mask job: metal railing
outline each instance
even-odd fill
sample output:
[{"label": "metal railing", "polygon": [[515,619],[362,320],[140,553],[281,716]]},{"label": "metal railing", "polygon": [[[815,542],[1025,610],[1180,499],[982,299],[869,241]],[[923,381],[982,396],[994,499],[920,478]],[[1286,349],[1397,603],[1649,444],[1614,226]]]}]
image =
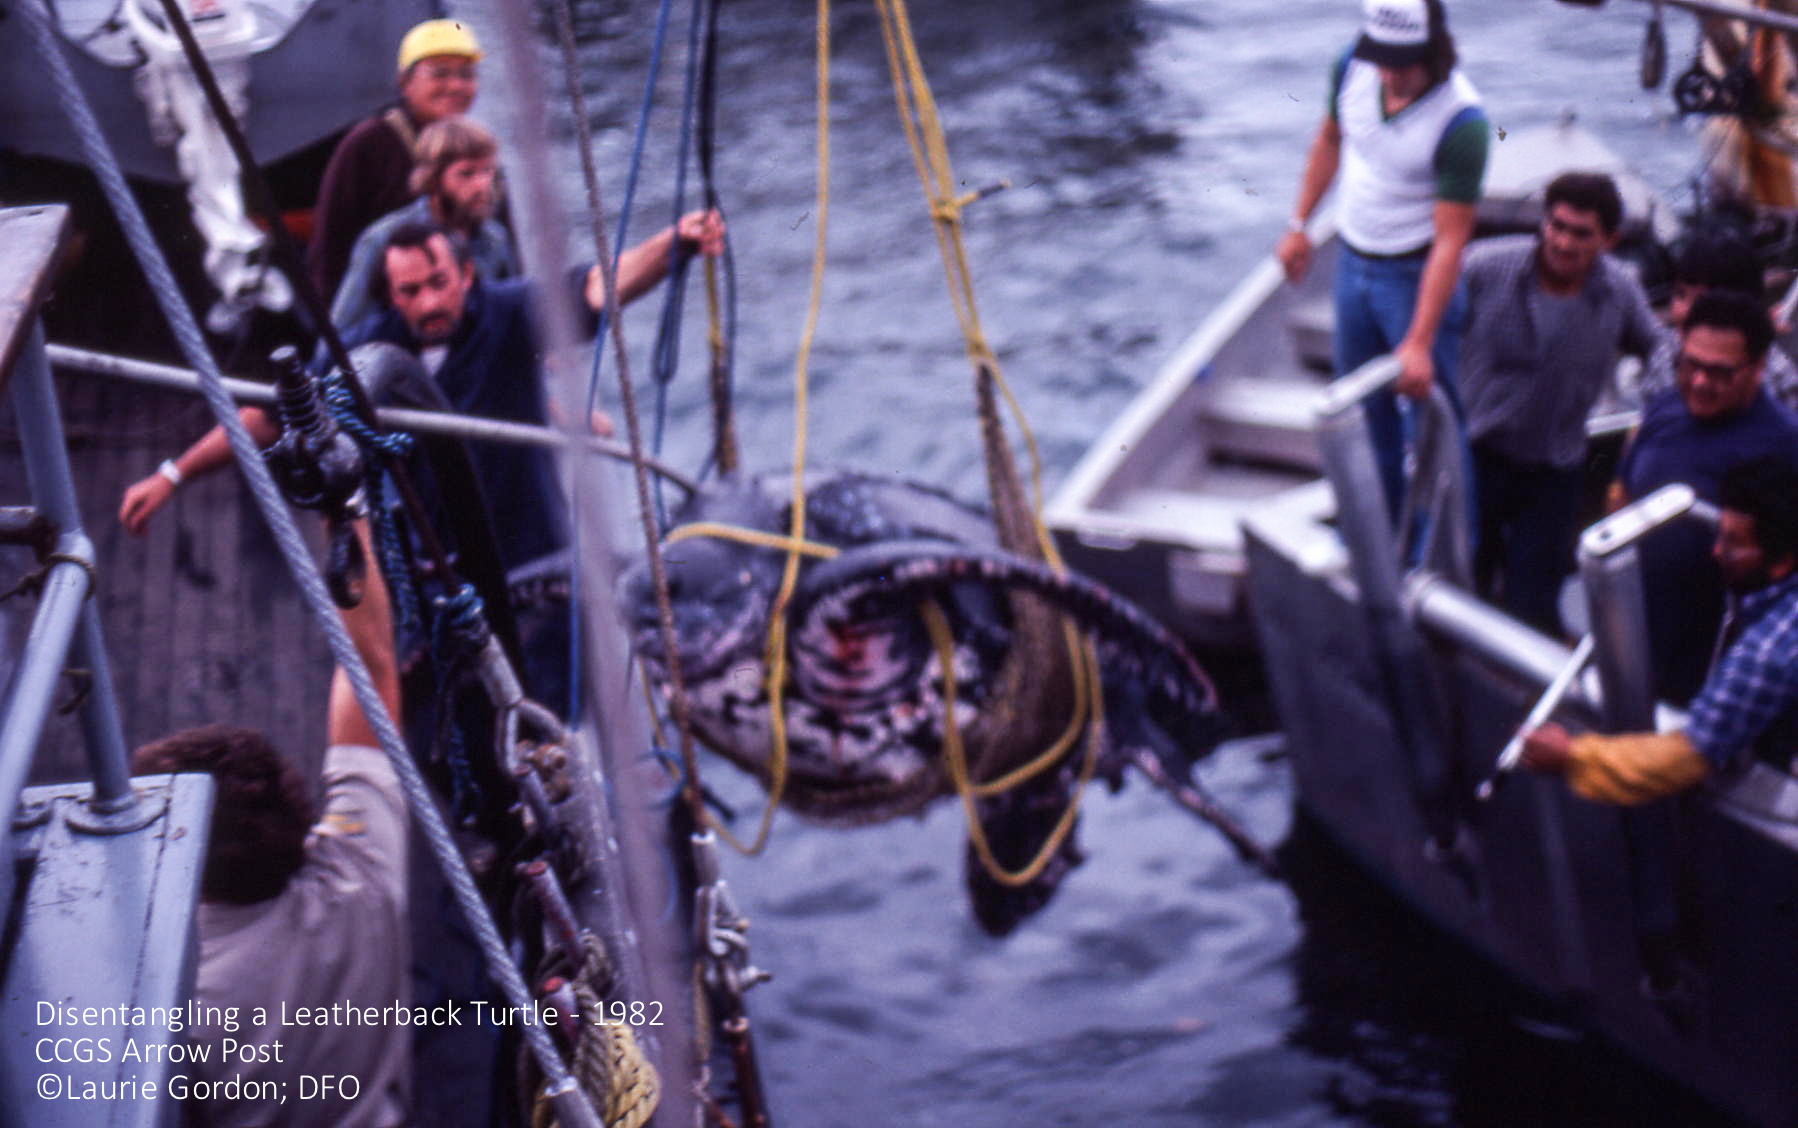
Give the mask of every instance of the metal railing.
[{"label": "metal railing", "polygon": [[92,598],[96,572],[94,546],[83,530],[37,310],[67,225],[68,209],[58,206],[0,210],[0,246],[14,272],[9,284],[19,301],[0,314],[0,385],[9,384],[33,507],[9,525],[21,530],[16,543],[32,543],[42,567],[39,603],[0,711],[0,828],[0,905],[13,905],[12,822],[59,684],[70,662],[86,671],[87,681],[79,711],[94,790],[88,806],[101,819],[128,820],[137,801],[129,779],[128,760],[98,613]]},{"label": "metal railing", "polygon": [[[1428,494],[1406,502],[1399,530],[1394,529],[1363,406],[1371,396],[1389,390],[1401,371],[1396,358],[1385,355],[1332,382],[1320,397],[1316,415],[1322,461],[1336,497],[1338,531],[1346,546],[1377,663],[1383,695],[1393,713],[1395,733],[1417,805],[1428,828],[1427,850],[1434,856],[1452,855],[1461,831],[1446,742],[1446,722],[1423,641],[1402,603],[1402,576],[1413,546],[1423,548],[1425,563],[1446,564],[1451,575],[1465,577],[1465,541],[1466,484],[1460,468],[1440,465],[1462,460],[1453,412],[1439,388],[1433,390],[1421,422],[1419,444],[1427,456],[1413,477],[1413,488]],[[1463,542],[1458,550],[1450,543],[1458,536]]]}]

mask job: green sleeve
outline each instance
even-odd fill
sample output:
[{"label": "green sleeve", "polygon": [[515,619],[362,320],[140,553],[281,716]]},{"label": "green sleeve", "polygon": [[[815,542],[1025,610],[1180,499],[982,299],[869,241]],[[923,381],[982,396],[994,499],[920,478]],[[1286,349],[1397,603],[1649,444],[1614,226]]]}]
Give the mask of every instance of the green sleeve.
[{"label": "green sleeve", "polygon": [[1489,124],[1484,114],[1476,109],[1464,113],[1451,124],[1438,145],[1434,160],[1436,182],[1435,195],[1441,201],[1472,204],[1479,200],[1489,147]]},{"label": "green sleeve", "polygon": [[1327,111],[1331,121],[1338,121],[1338,99],[1346,70],[1353,53],[1352,47],[1339,55],[1332,64],[1327,102]]}]

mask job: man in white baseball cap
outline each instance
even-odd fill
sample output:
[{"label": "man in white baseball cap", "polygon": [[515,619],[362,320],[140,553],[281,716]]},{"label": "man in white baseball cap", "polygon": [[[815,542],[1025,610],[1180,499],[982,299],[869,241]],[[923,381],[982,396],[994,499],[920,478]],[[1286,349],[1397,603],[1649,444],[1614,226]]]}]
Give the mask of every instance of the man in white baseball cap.
[{"label": "man in white baseball cap", "polygon": [[[1343,246],[1335,289],[1334,369],[1339,376],[1384,353],[1395,353],[1403,367],[1395,389],[1412,400],[1424,398],[1439,384],[1462,419],[1454,378],[1459,318],[1451,315],[1463,249],[1471,237],[1486,161],[1490,130],[1475,89],[1460,71],[1441,0],[1364,0],[1360,38],[1333,66],[1327,110],[1310,150],[1295,210],[1276,252],[1290,282],[1302,281],[1313,259],[1307,224],[1332,183],[1339,183],[1337,215]],[[1389,504],[1396,515],[1404,493],[1403,456],[1410,424],[1392,395],[1368,402],[1369,423]]]},{"label": "man in white baseball cap", "polygon": [[1369,0],[1364,6],[1363,30],[1354,52],[1356,57],[1384,67],[1402,67],[1426,63],[1430,55],[1430,22],[1429,5],[1423,0]]}]

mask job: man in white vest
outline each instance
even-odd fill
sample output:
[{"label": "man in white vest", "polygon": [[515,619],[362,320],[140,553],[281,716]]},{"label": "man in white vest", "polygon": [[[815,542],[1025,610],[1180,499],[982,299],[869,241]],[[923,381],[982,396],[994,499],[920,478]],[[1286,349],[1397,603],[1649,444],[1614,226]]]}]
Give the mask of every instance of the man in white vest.
[{"label": "man in white vest", "polygon": [[[1328,109],[1311,147],[1295,211],[1276,253],[1290,281],[1302,280],[1312,261],[1307,224],[1331,184],[1338,183],[1338,224],[1343,243],[1335,286],[1334,368],[1339,376],[1384,353],[1395,352],[1403,368],[1395,389],[1412,400],[1423,399],[1439,384],[1460,417],[1462,408],[1453,381],[1459,318],[1450,316],[1464,247],[1470,239],[1487,157],[1489,127],[1476,91],[1459,69],[1441,0],[1365,0],[1361,37],[1333,66]],[[1381,394],[1368,403],[1369,423],[1389,504],[1396,513],[1404,491],[1403,462],[1408,426],[1394,397]]]}]

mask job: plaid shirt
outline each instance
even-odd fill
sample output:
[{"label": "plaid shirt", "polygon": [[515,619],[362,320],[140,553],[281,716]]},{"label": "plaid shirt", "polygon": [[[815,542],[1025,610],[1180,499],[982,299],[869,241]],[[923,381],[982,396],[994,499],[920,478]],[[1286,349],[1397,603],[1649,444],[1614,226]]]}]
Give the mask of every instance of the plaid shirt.
[{"label": "plaid shirt", "polygon": [[1479,240],[1468,248],[1461,273],[1467,313],[1458,377],[1472,440],[1517,462],[1566,468],[1582,465],[1586,455],[1585,419],[1598,396],[1613,380],[1620,353],[1646,358],[1659,342],[1660,327],[1634,274],[1621,261],[1602,254],[1574,299],[1577,313],[1553,337],[1539,330],[1530,300],[1538,288],[1536,263],[1539,241],[1536,235],[1513,235]]},{"label": "plaid shirt", "polygon": [[1690,704],[1686,733],[1714,770],[1733,766],[1768,730],[1798,721],[1798,575],[1792,575],[1741,598],[1734,620],[1741,631],[1711,672],[1698,696]]}]

